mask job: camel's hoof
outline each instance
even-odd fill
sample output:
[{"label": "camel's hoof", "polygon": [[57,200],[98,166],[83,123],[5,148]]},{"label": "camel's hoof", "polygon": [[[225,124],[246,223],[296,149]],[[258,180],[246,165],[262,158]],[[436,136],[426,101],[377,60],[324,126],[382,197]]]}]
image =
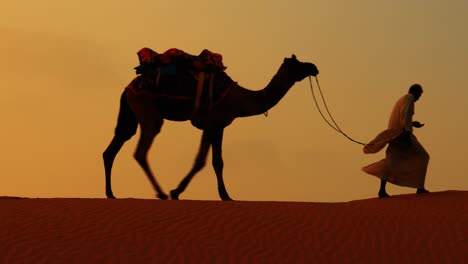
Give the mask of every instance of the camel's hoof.
[{"label": "camel's hoof", "polygon": [[112,194],[114,193],[106,193],[107,198],[110,199],[116,199],[116,197]]},{"label": "camel's hoof", "polygon": [[380,198],[387,198],[391,196],[389,195],[384,191],[379,191],[378,196]]},{"label": "camel's hoof", "polygon": [[223,196],[219,197],[223,200],[221,201],[235,201],[228,195]]},{"label": "camel's hoof", "polygon": [[155,196],[161,200],[167,200],[169,198],[167,194],[163,193],[160,193]]},{"label": "camel's hoof", "polygon": [[170,195],[172,200],[179,200],[180,191],[179,193],[177,190],[177,189],[170,191]]}]

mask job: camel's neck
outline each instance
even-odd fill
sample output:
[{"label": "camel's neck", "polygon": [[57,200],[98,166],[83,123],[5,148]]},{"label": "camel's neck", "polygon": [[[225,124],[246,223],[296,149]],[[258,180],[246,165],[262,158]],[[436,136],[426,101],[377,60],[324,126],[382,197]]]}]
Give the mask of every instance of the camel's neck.
[{"label": "camel's neck", "polygon": [[274,76],[270,82],[264,89],[257,91],[249,91],[244,97],[242,101],[240,110],[239,117],[243,117],[256,115],[265,113],[266,112],[277,104],[285,95],[294,84],[296,82],[289,78],[285,72],[281,70]]}]

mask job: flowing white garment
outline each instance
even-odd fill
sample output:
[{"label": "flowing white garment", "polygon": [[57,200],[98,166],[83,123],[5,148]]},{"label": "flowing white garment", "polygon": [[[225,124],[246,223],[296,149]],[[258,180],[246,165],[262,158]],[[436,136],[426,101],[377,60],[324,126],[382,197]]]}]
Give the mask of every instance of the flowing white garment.
[{"label": "flowing white garment", "polygon": [[[363,151],[367,154],[380,152],[388,143],[386,151],[386,158],[362,168],[363,171],[367,173],[397,185],[415,188],[423,188],[429,159],[429,155],[427,152],[412,133],[412,117],[414,113],[414,97],[410,94],[406,94],[397,101],[392,111],[387,129],[376,136],[369,144],[364,147]],[[406,131],[411,133],[410,139],[411,143],[409,146],[396,138]]]}]

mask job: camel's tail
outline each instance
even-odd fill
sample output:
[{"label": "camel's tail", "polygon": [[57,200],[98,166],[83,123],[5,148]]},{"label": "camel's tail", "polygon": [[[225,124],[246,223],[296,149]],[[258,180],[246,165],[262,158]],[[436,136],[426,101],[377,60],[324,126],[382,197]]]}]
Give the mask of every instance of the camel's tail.
[{"label": "camel's tail", "polygon": [[120,100],[120,106],[117,123],[115,130],[115,135],[125,140],[130,139],[136,132],[138,125],[138,121],[135,115],[131,109],[127,101],[126,94],[126,89],[122,94]]}]

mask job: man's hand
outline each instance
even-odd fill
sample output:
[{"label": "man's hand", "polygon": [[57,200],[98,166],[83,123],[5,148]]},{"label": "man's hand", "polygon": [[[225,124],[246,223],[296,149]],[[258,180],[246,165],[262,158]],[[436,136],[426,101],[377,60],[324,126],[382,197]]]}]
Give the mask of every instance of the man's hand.
[{"label": "man's hand", "polygon": [[413,121],[412,124],[413,127],[420,128],[424,126],[424,123],[420,123],[419,121]]}]

